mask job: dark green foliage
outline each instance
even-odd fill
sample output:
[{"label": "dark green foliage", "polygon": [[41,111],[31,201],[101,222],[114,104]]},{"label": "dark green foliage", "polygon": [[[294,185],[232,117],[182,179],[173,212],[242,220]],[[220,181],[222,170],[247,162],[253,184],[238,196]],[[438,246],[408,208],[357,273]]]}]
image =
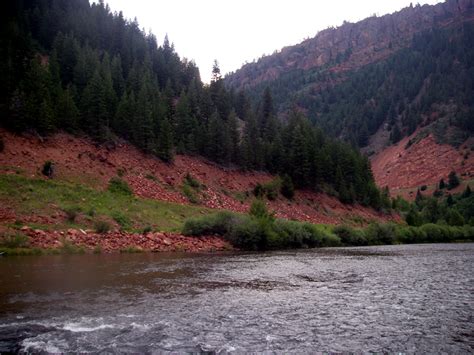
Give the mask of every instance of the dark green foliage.
[{"label": "dark green foliage", "polygon": [[262,200],[257,199],[252,202],[252,203],[249,210],[249,215],[256,218],[263,219],[272,220],[275,218],[274,217],[273,213],[269,212],[265,204]]},{"label": "dark green foliage", "polygon": [[420,189],[418,189],[416,195],[415,199],[415,203],[419,206],[420,206],[424,198],[422,194],[421,193]]},{"label": "dark green foliage", "polygon": [[112,219],[113,217],[114,221],[118,223],[122,230],[126,230],[130,228],[131,226],[131,222],[129,218],[123,214],[117,211],[112,214]]},{"label": "dark green foliage", "polygon": [[368,245],[368,242],[363,232],[355,229],[349,226],[343,225],[339,225],[334,228],[333,231],[340,239],[344,245],[353,246],[361,246]]},{"label": "dark green foliage", "polygon": [[470,197],[472,193],[471,190],[470,185],[467,185],[461,196],[462,198],[466,198]]},{"label": "dark green foliage", "polygon": [[232,214],[227,212],[221,212],[216,214],[186,220],[183,230],[183,234],[188,235],[207,235],[214,234],[222,236],[237,247],[246,250],[257,250],[282,249],[308,247],[336,246],[341,244],[339,238],[311,224],[305,223],[282,220],[276,220],[268,214],[268,211],[261,211],[254,215],[244,216]]},{"label": "dark green foliage", "polygon": [[28,236],[25,235],[20,233],[16,233],[14,234],[7,234],[0,236],[0,247],[9,248],[23,248],[28,246],[29,240]]},{"label": "dark green foliage", "polygon": [[152,232],[153,230],[151,226],[147,226],[143,228],[142,233],[142,234],[146,235]]},{"label": "dark green foliage", "polygon": [[460,185],[460,181],[455,171],[451,171],[449,175],[448,176],[448,189],[452,189]]},{"label": "dark green foliage", "polygon": [[422,224],[422,220],[420,215],[415,209],[411,209],[408,213],[405,218],[406,221],[409,226],[419,226]]},{"label": "dark green foliage", "polygon": [[365,231],[365,235],[367,240],[369,244],[374,245],[378,244],[387,245],[393,244],[395,240],[396,236],[396,229],[395,225],[391,224],[387,224],[372,223]]},{"label": "dark green foliage", "polygon": [[[469,225],[459,226],[449,226],[430,223],[425,224],[420,227],[373,223],[366,228],[358,230],[348,226],[338,226],[333,229],[333,234],[313,224],[263,217],[238,215],[227,212],[221,212],[214,214],[186,220],[183,230],[183,234],[196,236],[211,235],[220,235],[237,247],[246,250],[260,250],[306,248],[337,246],[348,246],[385,245],[397,243],[431,243],[465,241],[474,241],[474,227]],[[259,216],[268,214],[258,212]]]},{"label": "dark green foliage", "polygon": [[191,175],[192,174],[187,173],[184,178],[183,182],[191,187],[196,189],[200,189],[201,187],[201,183]]},{"label": "dark green foliage", "polygon": [[54,170],[54,164],[50,161],[49,160],[44,163],[41,171],[43,175],[44,175],[50,178],[53,176]]},{"label": "dark green foliage", "polygon": [[264,184],[257,183],[253,191],[254,196],[258,198],[263,198],[265,197],[272,201],[277,199],[279,192],[281,188],[281,180],[280,178],[276,178],[276,179]]},{"label": "dark green foliage", "polygon": [[182,191],[185,197],[186,196],[189,201],[190,202],[195,204],[199,203],[199,193],[201,189],[202,186],[200,182],[193,177],[188,172],[183,179],[182,190]]},{"label": "dark green foliage", "polygon": [[292,199],[294,196],[294,186],[291,177],[287,174],[285,174],[282,179],[280,191],[282,195],[288,199]]},{"label": "dark green foliage", "polygon": [[203,235],[219,235],[223,236],[229,231],[235,219],[239,219],[241,217],[228,212],[220,212],[220,213],[199,217],[187,219],[184,225],[182,230],[183,234],[188,235],[200,236]]},{"label": "dark green foliage", "polygon": [[[472,23],[453,21],[452,26],[434,26],[430,29],[415,34],[410,44],[399,50],[385,60],[375,62],[351,71],[334,72],[331,67],[351,56],[346,56],[341,53],[326,65],[316,67],[306,70],[285,68],[280,54],[265,57],[253,64],[246,65],[240,70],[225,79],[229,86],[233,88],[248,87],[248,96],[256,102],[270,88],[276,111],[285,115],[294,104],[306,111],[310,119],[332,136],[343,137],[347,142],[362,147],[367,145],[369,137],[386,125],[390,130],[390,141],[396,144],[402,137],[413,133],[436,110],[441,116],[435,126],[440,125],[438,129],[431,127],[437,139],[458,146],[474,133],[474,121],[472,115],[474,107],[472,79],[473,73],[474,27]],[[262,81],[249,88],[248,81],[252,82],[254,78],[260,77],[273,66],[283,68],[280,75],[271,80]],[[300,56],[302,47],[296,46],[288,49],[290,54],[293,49],[295,57]],[[443,106],[449,107],[450,113],[444,112]]]},{"label": "dark green foliage", "polygon": [[200,202],[198,194],[198,192],[190,186],[186,184],[183,184],[182,187],[182,192],[184,196],[188,199],[188,201],[194,204],[198,204]]},{"label": "dark green foliage", "polygon": [[99,220],[94,223],[94,227],[96,232],[102,234],[104,234],[110,231],[111,227],[110,223],[106,221],[102,220]]},{"label": "dark green foliage", "polygon": [[[270,89],[262,90],[261,96],[253,106],[244,91],[237,93],[225,87],[217,61],[212,69],[211,85],[204,85],[201,81],[198,69],[193,62],[180,58],[166,36],[162,45],[158,45],[155,37],[142,31],[137,22],[124,19],[121,13],[114,13],[102,2],[90,3],[86,0],[65,0],[43,1],[15,1],[5,18],[13,29],[0,33],[0,39],[9,45],[9,50],[0,52],[0,72],[4,81],[0,91],[0,114],[7,119],[1,124],[14,131],[36,130],[41,134],[49,134],[61,130],[77,133],[85,133],[100,143],[115,140],[117,136],[126,139],[145,152],[172,163],[175,153],[201,155],[223,165],[253,170],[264,170],[284,177],[281,193],[288,198],[292,197],[294,188],[335,191],[342,201],[349,203],[359,203],[381,209],[387,207],[386,200],[375,185],[368,160],[350,146],[328,138],[297,109],[291,110],[286,121],[278,120],[275,106],[281,102]],[[372,125],[362,124],[359,136],[359,142],[365,142],[373,129]],[[276,199],[281,187],[272,186],[263,193],[270,199]],[[118,190],[129,193],[122,183],[118,183]],[[184,187],[186,196],[192,190]]]},{"label": "dark green foliage", "polygon": [[465,222],[463,216],[455,209],[450,209],[446,217],[447,221],[450,226],[461,226],[465,224]]},{"label": "dark green foliage", "polygon": [[122,179],[118,177],[112,177],[109,182],[108,189],[110,192],[119,194],[128,195],[132,195],[133,193],[127,182]]},{"label": "dark green foliage", "polygon": [[409,204],[403,208],[394,203],[394,208],[406,212],[405,219],[408,225],[413,226],[421,226],[428,223],[432,224],[436,223],[454,226],[461,226],[469,222],[474,216],[474,194],[471,194],[467,186],[463,193],[453,194],[448,194],[445,199],[441,190],[435,190],[440,193],[435,193],[433,197],[425,197],[412,204]]},{"label": "dark green foliage", "polygon": [[63,210],[66,215],[67,222],[68,221],[72,223],[74,222],[81,211],[81,209],[80,208],[76,206],[74,206],[66,208]]},{"label": "dark green foliage", "polygon": [[439,189],[441,190],[445,188],[446,188],[446,183],[445,185],[444,179],[441,179],[439,183]]}]

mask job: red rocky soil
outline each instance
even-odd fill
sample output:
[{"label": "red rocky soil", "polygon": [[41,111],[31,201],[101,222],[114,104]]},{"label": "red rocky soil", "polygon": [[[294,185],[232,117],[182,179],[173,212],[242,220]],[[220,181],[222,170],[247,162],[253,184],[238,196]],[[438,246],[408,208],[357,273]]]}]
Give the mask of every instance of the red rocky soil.
[{"label": "red rocky soil", "polygon": [[[46,138],[28,135],[19,136],[0,129],[0,133],[5,145],[4,151],[0,154],[0,173],[9,174],[20,172],[27,176],[39,178],[43,176],[40,171],[45,161],[49,160],[53,162],[55,167],[54,178],[81,183],[102,189],[106,187],[110,179],[122,171],[123,175],[135,194],[140,197],[184,204],[190,203],[180,189],[187,172],[205,186],[199,194],[200,205],[210,208],[242,212],[248,211],[251,197],[242,202],[237,197],[251,192],[257,183],[264,183],[274,179],[271,175],[260,172],[245,172],[235,169],[223,168],[201,158],[178,155],[172,164],[167,164],[152,156],[143,153],[125,142],[121,142],[114,147],[97,146],[89,140],[62,133]],[[277,217],[319,223],[334,224],[345,222],[398,219],[398,216],[388,216],[358,205],[351,206],[340,203],[338,199],[324,194],[307,191],[298,191],[292,203],[283,198],[268,202],[269,207],[276,212]],[[7,207],[0,210],[0,223],[11,217],[13,212]],[[54,225],[56,216],[45,217]],[[30,221],[41,217],[32,215]]]},{"label": "red rocky soil", "polygon": [[188,237],[173,233],[150,233],[146,234],[126,233],[117,231],[104,234],[99,234],[89,230],[81,230],[69,229],[65,232],[61,231],[52,231],[34,230],[26,226],[21,229],[22,232],[30,237],[29,242],[31,247],[45,248],[48,249],[61,247],[65,241],[86,249],[92,250],[99,247],[102,252],[111,252],[123,250],[130,247],[140,250],[159,252],[166,251],[201,252],[231,250],[232,246],[227,242],[215,236],[192,237]]},{"label": "red rocky soil", "polygon": [[[391,192],[392,196],[401,195],[407,198],[414,198],[417,192],[412,190],[424,185],[432,185],[431,191],[442,178],[447,182],[448,175],[451,171],[455,171],[462,180],[468,181],[474,178],[474,152],[471,152],[467,147],[463,146],[458,150],[449,145],[445,144],[441,145],[436,143],[434,137],[430,135],[422,139],[418,142],[406,148],[407,144],[411,138],[416,137],[416,132],[410,137],[406,137],[397,144],[389,147],[373,157],[371,160],[374,176],[377,184],[382,187],[388,186]],[[458,190],[464,188],[461,186]]]}]

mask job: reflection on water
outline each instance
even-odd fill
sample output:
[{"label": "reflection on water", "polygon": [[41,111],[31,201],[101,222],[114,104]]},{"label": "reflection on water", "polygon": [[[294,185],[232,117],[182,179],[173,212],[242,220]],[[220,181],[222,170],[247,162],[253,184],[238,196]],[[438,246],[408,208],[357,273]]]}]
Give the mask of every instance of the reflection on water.
[{"label": "reflection on water", "polygon": [[473,269],[474,244],[450,245],[439,244],[356,248],[340,248],[258,254],[229,253],[204,255],[152,254],[21,257],[0,258],[0,351],[97,352],[215,351],[295,351],[434,352],[465,353],[474,351],[474,288]]}]

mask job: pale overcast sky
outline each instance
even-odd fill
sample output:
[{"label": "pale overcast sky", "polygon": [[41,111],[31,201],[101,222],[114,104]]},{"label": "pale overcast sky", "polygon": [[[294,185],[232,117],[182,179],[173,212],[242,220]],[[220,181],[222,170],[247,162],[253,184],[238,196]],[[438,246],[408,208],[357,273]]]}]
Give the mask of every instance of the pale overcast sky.
[{"label": "pale overcast sky", "polygon": [[[155,34],[160,44],[167,33],[179,56],[194,60],[200,69],[202,80],[209,82],[213,60],[218,59],[222,74],[236,70],[246,62],[251,62],[264,54],[269,54],[286,46],[296,44],[307,38],[313,37],[317,32],[331,26],[338,27],[345,21],[356,22],[374,14],[379,16],[396,11],[411,4],[409,0],[239,0],[105,0],[113,11],[123,11],[124,17],[132,19],[137,16],[140,27]],[[419,1],[421,5],[442,2],[438,0]],[[419,3],[413,0],[413,5]]]}]

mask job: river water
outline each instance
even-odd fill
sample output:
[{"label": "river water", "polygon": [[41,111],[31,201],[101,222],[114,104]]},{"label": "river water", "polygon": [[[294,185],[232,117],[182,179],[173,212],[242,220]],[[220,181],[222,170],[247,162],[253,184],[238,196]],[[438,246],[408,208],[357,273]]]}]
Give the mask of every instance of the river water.
[{"label": "river water", "polygon": [[145,353],[166,351],[185,352],[311,352],[316,351],[458,353],[473,353],[474,346],[474,244],[433,244],[423,245],[323,249],[280,252],[185,255],[175,254],[141,254],[20,257],[0,257],[0,352],[122,352]]}]

